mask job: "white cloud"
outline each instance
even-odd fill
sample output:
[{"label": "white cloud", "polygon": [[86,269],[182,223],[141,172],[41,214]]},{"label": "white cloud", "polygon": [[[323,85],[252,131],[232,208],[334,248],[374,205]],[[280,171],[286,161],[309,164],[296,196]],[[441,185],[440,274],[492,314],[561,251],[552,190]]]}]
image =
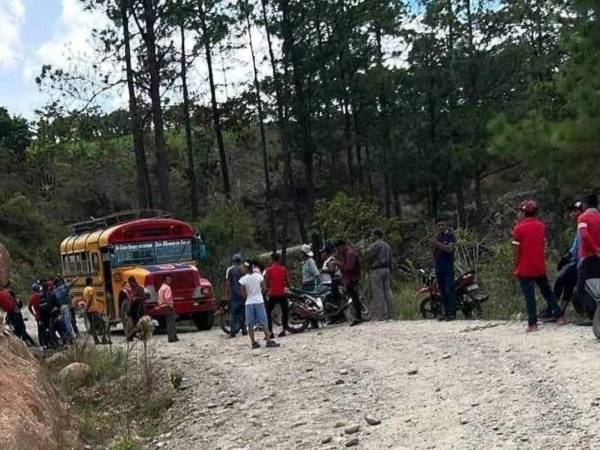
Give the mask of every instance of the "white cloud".
[{"label": "white cloud", "polygon": [[34,52],[32,60],[28,61],[24,69],[24,75],[27,80],[31,80],[38,75],[43,64],[49,64],[56,68],[68,69],[70,63],[69,59],[88,63],[93,57],[93,48],[90,40],[92,29],[96,27],[100,27],[106,22],[106,18],[99,12],[90,12],[83,10],[80,0],[62,0],[62,11],[51,38],[37,47]]},{"label": "white cloud", "polygon": [[0,0],[0,69],[11,68],[15,66],[19,58],[19,50],[21,46],[20,35],[20,30],[25,18],[25,8],[23,0]]}]

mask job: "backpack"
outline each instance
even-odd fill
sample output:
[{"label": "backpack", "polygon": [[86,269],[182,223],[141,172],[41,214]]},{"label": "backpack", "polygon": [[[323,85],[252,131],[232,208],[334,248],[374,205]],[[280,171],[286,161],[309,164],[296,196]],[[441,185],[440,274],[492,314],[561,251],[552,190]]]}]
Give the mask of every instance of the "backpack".
[{"label": "backpack", "polygon": [[54,303],[52,297],[52,293],[45,292],[40,296],[39,311],[41,316],[46,317],[50,317],[52,311],[54,307]]}]

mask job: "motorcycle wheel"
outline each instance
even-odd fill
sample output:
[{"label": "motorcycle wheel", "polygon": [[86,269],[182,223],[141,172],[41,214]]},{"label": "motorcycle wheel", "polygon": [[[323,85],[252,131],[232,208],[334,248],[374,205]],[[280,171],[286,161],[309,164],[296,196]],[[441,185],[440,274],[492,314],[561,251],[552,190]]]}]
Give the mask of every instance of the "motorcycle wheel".
[{"label": "motorcycle wheel", "polygon": [[290,306],[288,321],[286,328],[287,331],[294,334],[304,332],[308,327],[310,323],[310,318],[301,316],[296,309],[292,302]]},{"label": "motorcycle wheel", "polygon": [[600,340],[600,307],[597,307],[594,313],[592,326],[593,324],[593,332],[596,338]]},{"label": "motorcycle wheel", "polygon": [[437,297],[430,296],[422,300],[420,307],[420,311],[424,319],[434,319],[438,317],[442,311],[442,307],[441,300]]}]

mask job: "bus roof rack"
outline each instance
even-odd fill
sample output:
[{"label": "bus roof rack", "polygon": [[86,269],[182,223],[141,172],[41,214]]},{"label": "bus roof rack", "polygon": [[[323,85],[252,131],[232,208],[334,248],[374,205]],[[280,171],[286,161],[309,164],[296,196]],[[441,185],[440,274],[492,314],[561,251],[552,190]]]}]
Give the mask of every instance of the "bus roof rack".
[{"label": "bus roof rack", "polygon": [[123,211],[99,218],[90,218],[90,220],[77,223],[68,226],[71,232],[76,235],[86,232],[109,228],[110,227],[121,223],[139,219],[162,218],[173,218],[172,214],[161,210],[149,209],[141,209],[137,210],[129,210]]}]

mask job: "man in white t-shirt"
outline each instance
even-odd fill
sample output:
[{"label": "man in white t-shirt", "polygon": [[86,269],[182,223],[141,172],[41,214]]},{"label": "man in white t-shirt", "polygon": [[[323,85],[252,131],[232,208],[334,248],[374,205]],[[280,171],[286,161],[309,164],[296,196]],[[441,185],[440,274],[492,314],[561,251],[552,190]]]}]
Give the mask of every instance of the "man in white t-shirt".
[{"label": "man in white t-shirt", "polygon": [[270,339],[267,316],[263,296],[263,277],[260,273],[253,270],[257,265],[247,262],[241,267],[244,274],[239,281],[241,288],[242,297],[245,297],[245,316],[248,333],[252,344],[252,348],[255,349],[260,347],[254,336],[254,326],[258,325],[262,326],[265,335],[266,347],[278,347],[279,345],[275,341]]}]

